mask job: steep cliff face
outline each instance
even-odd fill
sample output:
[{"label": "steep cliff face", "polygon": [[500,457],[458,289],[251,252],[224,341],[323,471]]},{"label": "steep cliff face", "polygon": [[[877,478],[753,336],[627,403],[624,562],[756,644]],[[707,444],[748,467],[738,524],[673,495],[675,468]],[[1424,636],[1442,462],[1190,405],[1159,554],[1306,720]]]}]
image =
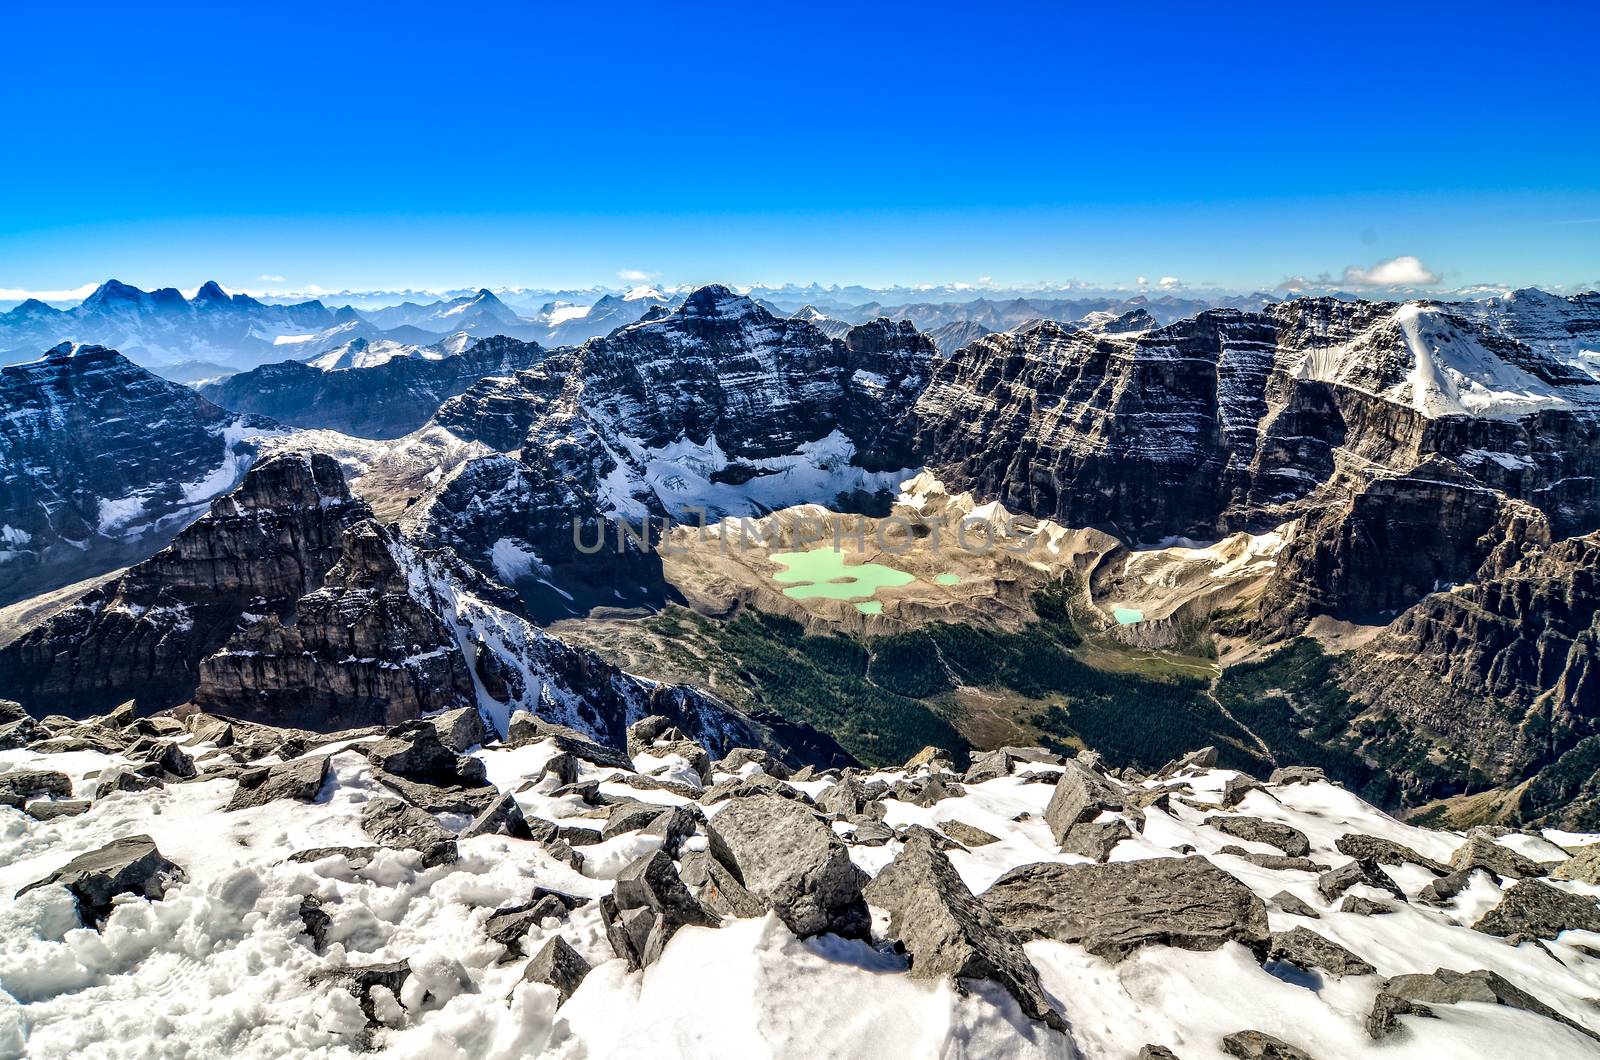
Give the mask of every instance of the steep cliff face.
[{"label": "steep cliff face", "polygon": [[315,587],[340,556],[344,527],[371,514],[365,504],[351,495],[337,463],[327,456],[292,453],[272,457],[254,466],[235,491],[212,502],[209,513],[178,534],[171,545],[0,650],[0,687],[36,715],[58,713],[79,717],[107,710],[132,697],[147,711],[173,706],[186,700],[195,689],[200,661],[230,638],[244,615],[287,615],[299,597]]},{"label": "steep cliff face", "polygon": [[371,366],[328,371],[296,361],[269,364],[199,388],[206,397],[228,408],[265,415],[296,427],[329,429],[364,438],[396,438],[421,428],[444,402],[486,376],[510,374],[538,363],[548,352],[536,343],[497,336],[478,340],[460,352],[437,358],[396,358]]},{"label": "steep cliff face", "polygon": [[[1355,652],[1343,667],[1341,682],[1368,709],[1399,720],[1421,745],[1434,745],[1466,760],[1463,766],[1493,784],[1515,783],[1562,756],[1586,737],[1600,733],[1600,538],[1593,534],[1549,544],[1534,526],[1528,535],[1514,534],[1473,582],[1430,595],[1403,613],[1379,638]],[[1455,791],[1417,791],[1423,798]]]},{"label": "steep cliff face", "polygon": [[927,464],[946,482],[1067,525],[1104,525],[1133,540],[1259,531],[1296,518],[1303,524],[1283,562],[1269,618],[1284,630],[1317,613],[1384,612],[1407,606],[1437,584],[1469,578],[1492,550],[1505,503],[1522,502],[1540,510],[1556,538],[1600,526],[1599,382],[1579,366],[1600,337],[1588,300],[1545,300],[1532,308],[1513,298],[1501,314],[1470,306],[1299,300],[1252,313],[1217,309],[1168,326],[1125,333],[1048,323],[982,339],[937,359],[916,411]]},{"label": "steep cliff face", "polygon": [[277,724],[302,724],[309,717],[321,728],[333,729],[396,724],[426,713],[475,703],[473,684],[453,630],[440,619],[435,600],[414,598],[426,587],[413,587],[397,556],[404,549],[393,533],[372,520],[351,525],[343,535],[339,561],[327,572],[319,588],[299,598],[287,618],[269,614],[234,635],[222,648],[200,661],[198,686],[192,700],[206,711]]},{"label": "steep cliff face", "polygon": [[62,344],[33,362],[0,368],[0,605],[100,573],[151,553],[200,512],[212,497],[230,488],[255,456],[254,438],[273,429],[271,421],[233,414],[177,384],[164,381],[108,348]]}]

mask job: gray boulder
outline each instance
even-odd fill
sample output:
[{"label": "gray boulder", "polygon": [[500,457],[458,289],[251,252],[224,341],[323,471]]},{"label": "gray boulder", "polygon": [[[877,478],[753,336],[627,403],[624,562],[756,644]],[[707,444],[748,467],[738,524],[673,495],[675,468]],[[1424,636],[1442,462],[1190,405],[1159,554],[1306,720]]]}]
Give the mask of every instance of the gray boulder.
[{"label": "gray boulder", "polygon": [[330,756],[318,756],[244,771],[238,778],[238,785],[225,810],[232,811],[259,806],[277,799],[291,799],[304,802],[314,802],[325,783],[330,764]]},{"label": "gray boulder", "polygon": [[1085,822],[1071,826],[1060,840],[1060,847],[1063,852],[1074,854],[1102,862],[1106,860],[1117,844],[1123,840],[1131,838],[1133,834],[1126,821],[1121,818],[1114,818],[1107,821]]},{"label": "gray boulder", "polygon": [[714,772],[737,774],[748,765],[754,764],[767,774],[781,780],[789,779],[792,773],[781,760],[767,750],[737,747],[730,750],[724,757],[713,764]]},{"label": "gray boulder", "polygon": [[1245,1030],[1224,1036],[1220,1044],[1223,1052],[1240,1060],[1312,1060],[1310,1055],[1276,1037],[1257,1030]]},{"label": "gray boulder", "polygon": [[1355,885],[1364,885],[1387,891],[1399,900],[1405,901],[1405,894],[1375,862],[1357,859],[1323,873],[1317,880],[1318,891],[1325,901],[1331,902]]},{"label": "gray boulder", "polygon": [[121,894],[139,895],[154,901],[162,899],[169,887],[188,879],[183,869],[163,856],[149,835],[136,835],[117,840],[98,849],[76,857],[47,877],[25,886],[17,892],[17,897],[41,887],[60,885],[66,887],[75,900],[80,921],[86,926],[101,928],[112,910],[114,897]]},{"label": "gray boulder", "polygon": [[622,804],[614,807],[600,835],[601,840],[607,840],[626,833],[643,829],[671,808],[663,804],[634,801]]},{"label": "gray boulder", "polygon": [[1472,835],[1450,857],[1450,868],[1465,871],[1475,868],[1482,868],[1501,876],[1513,879],[1530,879],[1548,875],[1546,867],[1499,843],[1486,834],[1479,833]]},{"label": "gray boulder", "polygon": [[1064,771],[1056,783],[1052,796],[1044,812],[1044,818],[1055,841],[1060,844],[1074,825],[1091,821],[1105,810],[1123,810],[1123,802],[1119,792],[1101,776],[1076,762],[1070,761],[1064,764]]},{"label": "gray boulder", "polygon": [[1327,777],[1321,768],[1308,766],[1289,766],[1276,768],[1270,776],[1268,781],[1268,785],[1281,785],[1308,784],[1327,781]]},{"label": "gray boulder", "polygon": [[47,796],[69,796],[72,790],[71,779],[65,774],[52,770],[13,769],[0,774],[0,805],[21,809],[29,799]]},{"label": "gray boulder", "polygon": [[26,804],[25,811],[29,816],[37,820],[44,821],[81,815],[91,807],[91,801],[86,799],[66,799],[64,800],[34,800]]},{"label": "gray boulder", "polygon": [[1251,842],[1258,842],[1277,847],[1288,857],[1304,857],[1310,853],[1310,841],[1304,833],[1288,825],[1255,817],[1232,815],[1218,815],[1206,818],[1205,824],[1231,837]]},{"label": "gray boulder", "polygon": [[1269,947],[1269,957],[1274,960],[1286,961],[1302,968],[1320,968],[1337,976],[1373,974],[1375,967],[1346,948],[1305,927],[1296,927],[1286,932],[1273,932]]},{"label": "gray boulder", "polygon": [[1425,856],[1402,844],[1379,837],[1348,832],[1337,840],[1335,846],[1338,851],[1350,857],[1383,865],[1397,866],[1408,863],[1420,865],[1440,876],[1448,875],[1452,871],[1450,867]]},{"label": "gray boulder", "polygon": [[1424,1016],[1435,1015],[1427,1006],[1468,1002],[1501,1005],[1528,1011],[1566,1026],[1592,1039],[1600,1041],[1600,1035],[1584,1027],[1525,992],[1497,973],[1486,970],[1462,972],[1441,968],[1430,974],[1410,974],[1393,977],[1384,981],[1367,1020],[1368,1033],[1375,1039],[1387,1037],[1400,1027],[1397,1017],[1406,1014]]},{"label": "gray boulder", "polygon": [[968,848],[982,847],[999,841],[999,838],[982,829],[958,820],[939,821],[938,827],[946,835]]},{"label": "gray boulder", "polygon": [[497,834],[519,839],[533,839],[534,836],[527,818],[512,794],[507,792],[500,795],[458,835],[458,840],[482,835]]},{"label": "gray boulder", "polygon": [[751,918],[763,915],[768,907],[766,902],[750,893],[730,871],[704,850],[687,853],[682,859],[680,877],[700,901],[723,917]]},{"label": "gray boulder", "polygon": [[489,732],[477,707],[471,706],[456,709],[428,718],[444,747],[458,754],[464,754],[472,748],[488,741]]},{"label": "gray boulder", "polygon": [[1417,892],[1416,901],[1423,904],[1437,906],[1446,904],[1468,886],[1471,876],[1471,870],[1451,872],[1425,885]]},{"label": "gray boulder", "polygon": [[1472,925],[1475,930],[1501,937],[1524,935],[1542,938],[1554,938],[1562,931],[1573,929],[1600,931],[1600,908],[1594,898],[1570,893],[1536,880],[1523,880],[1509,887],[1498,905],[1491,909]]},{"label": "gray boulder", "polygon": [[480,760],[459,754],[444,743],[437,727],[431,721],[419,720],[405,723],[390,730],[388,736],[365,748],[367,757],[372,764],[385,772],[411,781],[437,785],[480,786],[487,783],[484,765]]},{"label": "gray boulder", "polygon": [[598,743],[575,729],[549,722],[523,711],[512,714],[506,743],[510,747],[517,747],[549,740],[553,741],[558,750],[575,756],[594,765],[612,767],[632,772],[634,768],[630,757],[624,752]]},{"label": "gray boulder", "polygon": [[422,852],[424,867],[455,863],[458,857],[455,840],[439,824],[431,814],[396,799],[374,798],[363,805],[361,825],[364,832],[382,847],[393,849],[412,849]]},{"label": "gray boulder", "polygon": [[1285,890],[1279,892],[1270,899],[1270,906],[1286,913],[1320,920],[1321,914],[1314,907],[1289,891]]},{"label": "gray boulder", "polygon": [[314,985],[329,984],[347,991],[356,998],[370,1026],[377,1024],[376,1004],[371,994],[372,988],[380,986],[386,988],[397,1000],[411,972],[408,961],[403,959],[398,961],[318,970],[311,973],[310,982]]},{"label": "gray boulder", "polygon": [[1559,864],[1550,874],[1553,878],[1595,885],[1600,885],[1600,844],[1591,844],[1577,848],[1569,859]]},{"label": "gray boulder", "polygon": [[550,939],[532,959],[523,974],[523,981],[543,983],[555,988],[558,994],[558,1005],[566,1003],[590,971],[589,963],[561,937],[557,936]]},{"label": "gray boulder", "polygon": [[767,903],[799,938],[825,933],[863,939],[869,937],[870,917],[861,892],[862,874],[850,860],[845,844],[823,820],[805,806],[781,797],[764,795],[734,800],[711,817],[707,825],[710,853],[753,895]]},{"label": "gray boulder", "polygon": [[910,974],[916,978],[990,979],[1007,989],[1027,1015],[1066,1033],[1067,1021],[1052,1007],[1019,940],[968,889],[926,829],[914,828],[898,856],[865,887],[866,901],[890,913],[888,935],[902,942],[911,962]]},{"label": "gray boulder", "polygon": [[721,919],[697,899],[680,878],[671,858],[663,851],[658,850],[635,861],[619,873],[614,892],[600,899],[602,921],[615,953],[635,969],[654,963],[677,931],[684,926],[717,927]]},{"label": "gray boulder", "polygon": [[1235,940],[1264,955],[1270,939],[1265,905],[1249,888],[1202,857],[1152,859],[1099,865],[1032,864],[1006,872],[981,898],[1008,928],[1025,940],[1044,938],[1083,945],[1089,952],[1116,962],[1144,945],[1163,944],[1191,950],[1212,950]]}]

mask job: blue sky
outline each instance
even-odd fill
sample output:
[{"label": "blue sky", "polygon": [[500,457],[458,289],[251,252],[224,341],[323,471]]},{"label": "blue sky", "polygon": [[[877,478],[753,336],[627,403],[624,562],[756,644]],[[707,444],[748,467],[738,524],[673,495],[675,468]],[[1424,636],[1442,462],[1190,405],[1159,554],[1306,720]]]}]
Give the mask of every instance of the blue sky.
[{"label": "blue sky", "polygon": [[1445,289],[1480,283],[1600,286],[1600,136],[1593,69],[1600,5],[1144,5],[873,3],[832,5],[378,5],[30,6],[8,12],[0,52],[0,97],[10,101],[0,145],[0,290],[63,290],[111,276],[142,285],[192,286],[209,277],[243,289],[616,285],[624,273],[682,282],[951,282],[1128,284],[1167,277],[1185,285],[1264,290],[1290,277],[1344,279],[1381,262],[1410,256]]}]

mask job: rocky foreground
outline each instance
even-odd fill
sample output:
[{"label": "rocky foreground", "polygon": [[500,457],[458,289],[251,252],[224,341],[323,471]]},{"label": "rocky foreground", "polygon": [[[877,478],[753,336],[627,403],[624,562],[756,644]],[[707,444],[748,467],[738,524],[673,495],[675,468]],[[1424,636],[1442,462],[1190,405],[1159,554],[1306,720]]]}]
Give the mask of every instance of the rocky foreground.
[{"label": "rocky foreground", "polygon": [[1596,1056],[1600,1041],[1600,837],[1566,833],[1442,832],[1401,824],[1308,769],[1282,768],[1267,785],[1215,766],[1214,752],[1200,751],[1146,778],[1024,747],[985,752],[959,773],[932,747],[898,770],[791,770],[768,752],[736,748],[717,761],[662,717],[634,723],[622,749],[518,711],[501,740],[472,707],[389,728],[318,734],[199,714],[133,717],[132,707],[90,720],[0,718],[0,1055],[323,1056],[378,1050],[398,1056],[1006,1056],[1099,1057]]}]

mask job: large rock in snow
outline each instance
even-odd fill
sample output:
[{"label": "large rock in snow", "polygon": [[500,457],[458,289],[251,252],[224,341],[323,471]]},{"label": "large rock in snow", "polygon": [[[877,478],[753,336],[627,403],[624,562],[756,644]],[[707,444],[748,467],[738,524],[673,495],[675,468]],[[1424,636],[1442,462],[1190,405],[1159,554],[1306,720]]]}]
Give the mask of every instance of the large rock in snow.
[{"label": "large rock in snow", "polygon": [[1000,923],[994,914],[973,896],[945,855],[935,847],[931,832],[915,827],[899,855],[865,887],[868,902],[891,913],[888,934],[902,942],[911,959],[911,976],[920,978],[991,979],[1006,988],[1026,1014],[1064,1032],[1069,1029],[1064,1018],[1051,1006],[1017,937]]},{"label": "large rock in snow", "polygon": [[285,798],[306,802],[314,802],[326,780],[331,756],[321,755],[249,770],[240,775],[235,793],[225,809],[230,811],[259,806],[276,799]]},{"label": "large rock in snow", "polygon": [[601,913],[607,936],[615,952],[634,970],[654,963],[675,933],[683,926],[717,927],[719,917],[699,902],[684,884],[670,858],[664,851],[657,850],[638,859],[618,874],[614,893],[601,899]]},{"label": "large rock in snow", "polygon": [[1031,864],[1004,873],[980,898],[1022,940],[1046,938],[1083,945],[1090,953],[1117,962],[1144,945],[1163,944],[1193,950],[1213,950],[1230,941],[1239,941],[1264,956],[1270,939],[1265,904],[1243,883],[1199,856],[1092,865]]},{"label": "large rock in snow", "polygon": [[861,892],[862,873],[850,860],[845,844],[822,819],[801,803],[769,794],[731,800],[707,824],[711,853],[753,895],[767,903],[800,938],[828,932],[848,937],[868,938],[871,919]]},{"label": "large rock in snow", "polygon": [[1493,935],[1505,937],[1524,935],[1551,938],[1566,930],[1600,931],[1600,908],[1593,897],[1570,893],[1536,880],[1522,880],[1508,889],[1499,904],[1487,912],[1473,925],[1474,929]]},{"label": "large rock in snow", "polygon": [[1091,821],[1102,811],[1108,809],[1120,810],[1123,804],[1120,793],[1106,780],[1091,770],[1073,761],[1067,761],[1044,812],[1044,817],[1056,842],[1061,843],[1074,825]]},{"label": "large rock in snow", "polygon": [[1463,972],[1441,968],[1430,974],[1409,974],[1392,977],[1384,981],[1368,1018],[1368,1031],[1374,1039],[1387,1037],[1400,1027],[1397,1017],[1401,1015],[1433,1016],[1429,1005],[1471,1003],[1508,1006],[1537,1014],[1599,1041],[1600,1035],[1586,1028],[1530,995],[1497,973],[1486,970]]},{"label": "large rock in snow", "polygon": [[1288,825],[1247,816],[1231,815],[1217,815],[1206,818],[1205,823],[1226,835],[1250,842],[1258,842],[1277,847],[1290,857],[1303,857],[1310,853],[1309,839],[1303,832]]},{"label": "large rock in snow", "polygon": [[111,912],[115,896],[122,894],[140,895],[154,901],[163,898],[169,886],[187,879],[184,869],[163,857],[150,835],[137,835],[117,840],[97,850],[78,856],[47,877],[28,885],[17,892],[17,897],[35,889],[58,884],[66,887],[76,900],[80,919],[86,926],[101,927]]}]

